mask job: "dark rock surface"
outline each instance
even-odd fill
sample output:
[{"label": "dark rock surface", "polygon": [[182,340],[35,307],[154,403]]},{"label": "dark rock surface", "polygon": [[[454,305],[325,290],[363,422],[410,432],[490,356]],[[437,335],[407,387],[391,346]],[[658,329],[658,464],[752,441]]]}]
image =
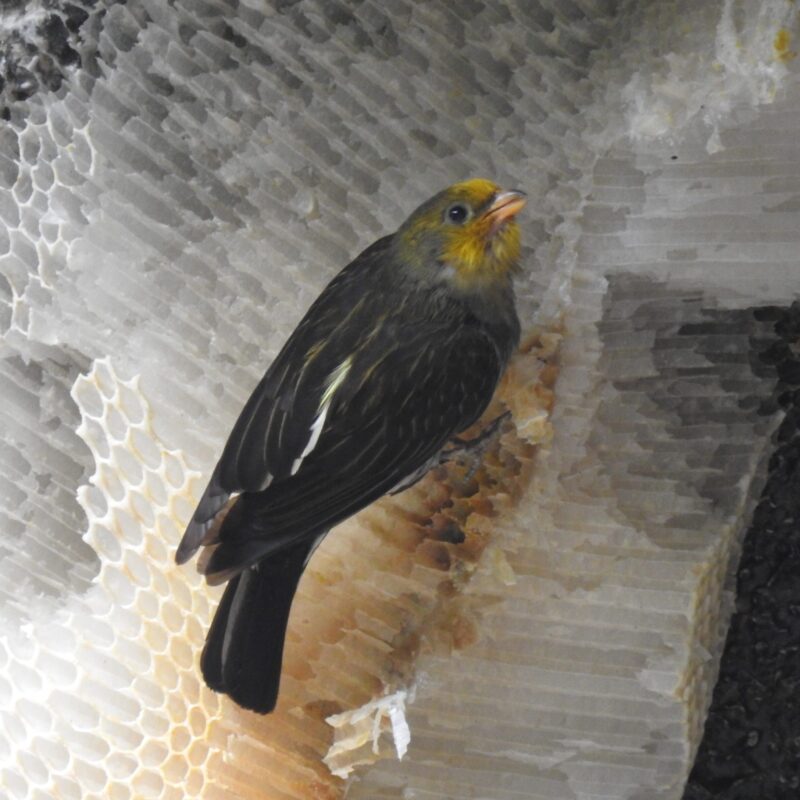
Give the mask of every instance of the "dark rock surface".
[{"label": "dark rock surface", "polygon": [[768,478],[745,539],[737,577],[736,609],[729,631],[703,739],[684,796],[684,800],[794,800],[800,796],[800,302],[788,308],[766,308],[756,312],[757,318],[773,321],[777,337],[759,356],[765,370],[777,372],[778,381],[773,401],[786,415],[775,436],[775,448],[768,465]]}]

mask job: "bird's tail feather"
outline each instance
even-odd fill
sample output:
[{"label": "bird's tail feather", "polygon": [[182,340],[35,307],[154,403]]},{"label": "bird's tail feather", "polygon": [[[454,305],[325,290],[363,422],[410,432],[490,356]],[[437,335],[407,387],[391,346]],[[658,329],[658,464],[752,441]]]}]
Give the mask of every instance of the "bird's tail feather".
[{"label": "bird's tail feather", "polygon": [[317,542],[305,540],[246,569],[231,579],[227,586],[208,633],[201,660],[201,668],[206,682],[213,690],[227,694],[242,707],[261,713],[268,713],[275,707],[279,688],[285,634],[293,597],[307,560]]}]

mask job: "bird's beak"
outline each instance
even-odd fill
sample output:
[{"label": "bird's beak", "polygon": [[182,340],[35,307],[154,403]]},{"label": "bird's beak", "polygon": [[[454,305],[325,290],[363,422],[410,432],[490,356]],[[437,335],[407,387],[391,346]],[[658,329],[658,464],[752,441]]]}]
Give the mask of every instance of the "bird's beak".
[{"label": "bird's beak", "polygon": [[485,217],[491,222],[491,233],[497,231],[503,224],[511,219],[519,213],[525,205],[527,201],[527,197],[525,193],[519,190],[512,190],[498,193],[485,213]]}]

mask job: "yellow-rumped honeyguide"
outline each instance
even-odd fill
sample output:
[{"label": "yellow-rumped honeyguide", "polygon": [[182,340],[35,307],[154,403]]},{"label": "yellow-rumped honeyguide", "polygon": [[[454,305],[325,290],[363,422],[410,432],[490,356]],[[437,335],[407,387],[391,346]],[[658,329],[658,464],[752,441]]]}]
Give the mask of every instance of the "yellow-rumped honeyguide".
[{"label": "yellow-rumped honeyguide", "polygon": [[488,180],[474,179],[446,188],[416,209],[394,234],[379,239],[348,264],[321,293],[278,354],[241,412],[179,546],[175,561],[184,563],[203,547],[199,568],[210,584],[228,582],[200,657],[204,679],[213,690],[227,694],[241,706],[266,714],[277,702],[284,640],[292,600],[302,573],[317,545],[331,528],[384,495],[409,486],[440,461],[449,441],[474,423],[486,409],[520,334],[512,282],[520,257],[520,233],[515,217],[525,204],[524,192],[503,190]]}]

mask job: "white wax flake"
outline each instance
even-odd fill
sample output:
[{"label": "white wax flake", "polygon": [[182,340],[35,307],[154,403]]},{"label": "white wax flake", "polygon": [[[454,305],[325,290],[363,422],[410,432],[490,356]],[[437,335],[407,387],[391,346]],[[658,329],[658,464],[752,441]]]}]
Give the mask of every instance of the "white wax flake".
[{"label": "white wax flake", "polygon": [[411,739],[410,729],[406,717],[406,701],[413,701],[413,692],[403,689],[374,700],[358,708],[327,717],[325,721],[335,729],[335,739],[324,759],[332,774],[345,779],[357,766],[373,763],[382,755],[381,738],[382,734],[389,734],[394,752],[398,760],[402,760],[406,753]]},{"label": "white wax flake", "polygon": [[400,703],[391,705],[389,709],[389,715],[391,723],[392,735],[396,753],[398,760],[402,760],[406,753],[411,740],[411,735],[410,728],[406,719],[404,698]]}]

